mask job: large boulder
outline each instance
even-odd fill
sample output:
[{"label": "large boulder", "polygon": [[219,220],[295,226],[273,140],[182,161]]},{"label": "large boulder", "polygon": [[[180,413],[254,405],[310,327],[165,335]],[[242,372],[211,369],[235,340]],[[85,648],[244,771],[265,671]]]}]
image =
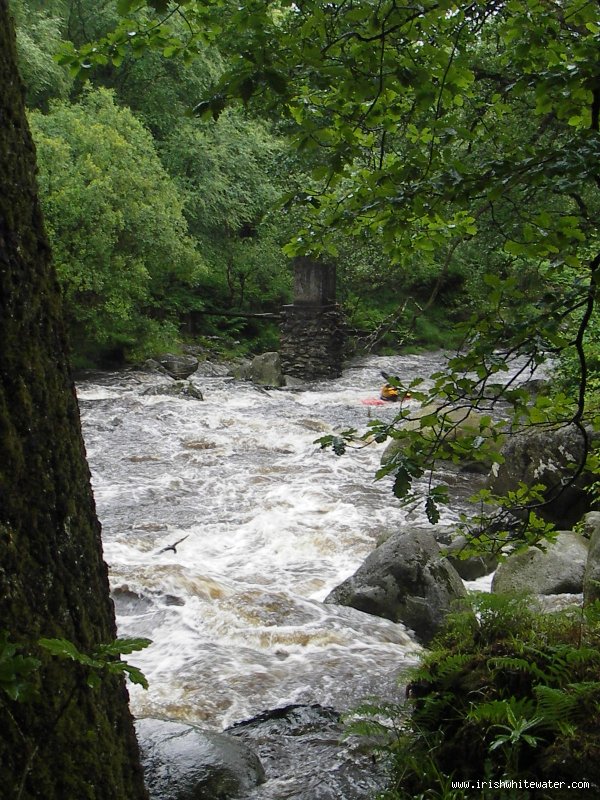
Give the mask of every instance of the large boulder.
[{"label": "large boulder", "polygon": [[433,535],[427,531],[416,530],[411,532],[401,532],[393,535],[371,553],[355,574],[334,589],[324,602],[350,606],[364,612],[402,623],[413,630],[418,640],[426,645],[439,630],[454,600],[467,594],[465,588],[456,571],[443,556]]},{"label": "large boulder", "polygon": [[584,534],[589,536],[589,548],[584,577],[584,584],[583,588],[584,596],[584,601],[586,604],[600,599],[600,512],[591,512],[584,518]]},{"label": "large boulder", "polygon": [[252,361],[245,358],[239,358],[229,365],[228,375],[238,380],[245,380],[243,381],[251,380],[252,368]]},{"label": "large boulder", "polygon": [[145,778],[150,800],[224,800],[244,794],[265,780],[264,770],[257,755],[239,739],[228,735],[205,731],[194,726],[172,721],[147,718],[136,721],[136,726]]},{"label": "large boulder", "polygon": [[284,377],[280,357],[277,352],[269,352],[256,356],[253,360],[251,366],[250,375],[252,382],[262,386],[279,387],[284,386]]},{"label": "large boulder", "polygon": [[548,545],[546,552],[534,547],[512,555],[499,565],[492,582],[492,591],[496,593],[525,593],[543,595],[566,594],[577,594],[582,592],[584,575],[588,554],[588,541],[579,534],[570,531],[560,532],[555,542]]},{"label": "large boulder", "polygon": [[508,438],[502,449],[504,463],[495,465],[488,486],[495,494],[504,495],[517,489],[520,481],[529,486],[541,484],[547,487],[545,494],[548,504],[538,509],[537,513],[544,519],[563,529],[569,529],[590,509],[591,497],[586,490],[590,479],[584,475],[571,484],[567,483],[573,474],[574,464],[579,464],[584,457],[584,440],[581,432],[574,424],[551,430],[535,430]]},{"label": "large boulder", "polygon": [[197,370],[199,362],[195,356],[189,355],[175,355],[167,353],[157,357],[156,361],[160,364],[163,369],[173,378],[177,380],[182,380],[188,377]]},{"label": "large boulder", "polygon": [[197,369],[195,373],[196,377],[225,377],[229,375],[230,369],[230,365],[225,363],[215,362],[207,359],[199,361]]}]

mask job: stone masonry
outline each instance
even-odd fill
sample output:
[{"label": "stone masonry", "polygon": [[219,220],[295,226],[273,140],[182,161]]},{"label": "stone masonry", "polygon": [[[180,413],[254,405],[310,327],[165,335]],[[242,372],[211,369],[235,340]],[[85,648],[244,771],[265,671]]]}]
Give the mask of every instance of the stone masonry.
[{"label": "stone masonry", "polygon": [[320,263],[308,258],[297,258],[295,265],[294,303],[283,307],[279,353],[284,373],[300,380],[308,381],[341,376],[345,339],[343,317],[335,302],[335,269],[333,265]]}]

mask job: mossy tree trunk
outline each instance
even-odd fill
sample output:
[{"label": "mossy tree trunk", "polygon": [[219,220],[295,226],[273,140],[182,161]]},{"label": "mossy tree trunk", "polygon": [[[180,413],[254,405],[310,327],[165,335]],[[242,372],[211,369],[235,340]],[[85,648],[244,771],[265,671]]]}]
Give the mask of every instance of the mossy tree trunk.
[{"label": "mossy tree trunk", "polygon": [[4,694],[0,697],[0,797],[51,800],[140,800],[146,796],[125,685],[121,678],[108,677],[97,690],[87,688],[85,669],[74,662],[58,661],[35,650],[40,636],[68,638],[84,652],[116,637],[112,603],[80,427],[78,409],[67,360],[59,290],[50,263],[50,255],[37,198],[34,149],[25,118],[22,87],[17,73],[14,34],[6,0],[0,0],[0,629],[8,629],[12,640],[43,660],[35,678],[38,691],[31,701],[15,703]]}]

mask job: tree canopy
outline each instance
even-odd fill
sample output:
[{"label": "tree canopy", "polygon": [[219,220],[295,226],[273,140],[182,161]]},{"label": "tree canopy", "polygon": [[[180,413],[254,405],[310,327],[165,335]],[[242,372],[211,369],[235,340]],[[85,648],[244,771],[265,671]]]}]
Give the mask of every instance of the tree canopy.
[{"label": "tree canopy", "polygon": [[288,298],[290,272],[280,248],[287,235],[268,213],[285,185],[285,159],[280,159],[283,141],[268,124],[234,108],[217,124],[207,125],[185,113],[191,101],[202,95],[223,72],[223,58],[215,47],[205,47],[191,65],[147,49],[134,55],[126,50],[121,58],[85,74],[92,79],[87,83],[55,59],[60,48],[82,46],[116,26],[119,17],[114,2],[12,0],[17,26],[20,62],[25,79],[31,122],[39,154],[41,196],[60,279],[65,293],[75,364],[90,365],[123,359],[133,361],[180,345],[182,327],[205,333],[239,328],[244,324],[232,317],[214,317],[215,310],[272,311]]},{"label": "tree canopy", "polygon": [[50,114],[32,113],[30,119],[37,146],[43,207],[58,276],[63,284],[72,336],[82,354],[139,346],[150,338],[156,347],[160,342],[162,326],[177,322],[177,285],[194,285],[203,268],[202,260],[187,232],[182,196],[160,162],[151,137],[128,109],[117,107],[111,94],[105,90],[89,91],[78,104],[54,103]]}]

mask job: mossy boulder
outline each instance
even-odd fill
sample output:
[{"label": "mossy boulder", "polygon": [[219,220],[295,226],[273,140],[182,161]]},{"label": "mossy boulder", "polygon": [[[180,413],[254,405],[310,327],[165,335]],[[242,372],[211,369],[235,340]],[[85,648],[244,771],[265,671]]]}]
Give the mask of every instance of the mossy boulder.
[{"label": "mossy boulder", "polygon": [[275,387],[279,387],[283,386],[285,381],[282,368],[281,360],[279,354],[275,352],[269,352],[257,356],[253,359],[250,370],[250,376],[253,383],[263,386]]}]

